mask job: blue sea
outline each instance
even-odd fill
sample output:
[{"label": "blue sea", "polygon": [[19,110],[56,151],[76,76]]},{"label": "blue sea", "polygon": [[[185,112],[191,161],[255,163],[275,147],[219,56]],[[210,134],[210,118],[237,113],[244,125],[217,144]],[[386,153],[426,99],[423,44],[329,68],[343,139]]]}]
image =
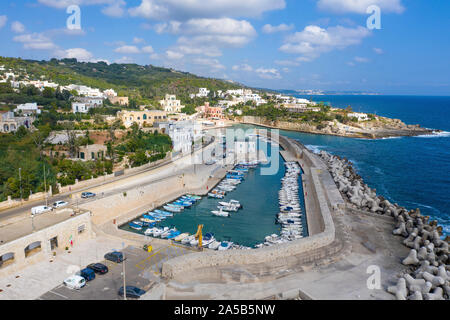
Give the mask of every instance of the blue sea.
[{"label": "blue sea", "polygon": [[428,215],[439,222],[444,228],[444,234],[450,234],[450,97],[402,96],[313,96],[312,100],[318,102],[326,102],[335,107],[345,108],[350,105],[354,111],[372,113],[382,116],[399,119],[408,124],[419,124],[423,127],[444,130],[442,134],[431,136],[391,138],[379,140],[369,140],[317,135],[283,131],[282,134],[298,140],[302,143],[315,151],[324,150],[350,159],[367,184],[392,202],[404,206],[409,209],[419,208],[424,215]]}]

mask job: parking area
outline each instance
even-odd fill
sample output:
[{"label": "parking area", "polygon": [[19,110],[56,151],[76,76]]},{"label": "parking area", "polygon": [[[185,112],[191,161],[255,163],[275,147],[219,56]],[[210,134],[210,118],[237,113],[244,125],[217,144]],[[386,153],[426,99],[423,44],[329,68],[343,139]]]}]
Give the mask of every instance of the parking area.
[{"label": "parking area", "polygon": [[[175,244],[168,244],[155,249],[151,252],[146,252],[141,248],[129,246],[122,250],[125,256],[125,274],[127,286],[135,286],[146,291],[150,289],[159,282],[159,278],[164,261],[177,256],[187,254],[194,251]],[[119,288],[123,286],[123,264],[103,260],[98,262],[105,264],[109,270],[108,274],[102,275],[97,274],[94,280],[87,282],[86,286],[79,290],[71,289],[61,284],[42,295],[37,299],[46,300],[118,300],[123,298],[118,295]]]}]

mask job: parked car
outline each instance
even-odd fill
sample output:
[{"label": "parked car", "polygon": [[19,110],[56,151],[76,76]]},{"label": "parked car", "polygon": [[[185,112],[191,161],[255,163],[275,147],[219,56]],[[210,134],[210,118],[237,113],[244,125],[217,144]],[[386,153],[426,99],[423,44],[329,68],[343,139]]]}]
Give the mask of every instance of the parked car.
[{"label": "parked car", "polygon": [[119,263],[123,262],[124,258],[122,252],[111,252],[106,254],[105,254],[104,258],[107,260],[114,262]]},{"label": "parked car", "polygon": [[[139,288],[132,286],[126,286],[126,297],[129,298],[134,298],[138,299],[139,298],[146,293],[145,291]],[[124,296],[124,287],[121,287],[118,292],[118,295],[122,297]]]},{"label": "parked car", "polygon": [[56,201],[58,202],[54,202],[52,206],[54,207],[52,208],[56,208],[55,209],[63,207],[68,205],[68,202],[62,201]]},{"label": "parked car", "polygon": [[31,214],[32,216],[41,214],[43,213],[52,211],[53,209],[52,207],[44,206],[36,206],[31,209]]},{"label": "parked car", "polygon": [[93,270],[89,268],[86,268],[80,271],[80,276],[82,276],[87,282],[95,279],[95,274],[94,270]]},{"label": "parked car", "polygon": [[85,286],[86,284],[86,279],[78,275],[74,275],[70,277],[63,281],[63,284],[69,288],[78,290]]},{"label": "parked car", "polygon": [[96,196],[96,194],[91,192],[84,192],[81,194],[81,198],[85,199],[90,198],[92,198]]},{"label": "parked car", "polygon": [[92,264],[88,265],[88,268],[93,270],[96,273],[101,274],[105,274],[109,271],[107,266],[103,265],[105,264],[97,263]]}]

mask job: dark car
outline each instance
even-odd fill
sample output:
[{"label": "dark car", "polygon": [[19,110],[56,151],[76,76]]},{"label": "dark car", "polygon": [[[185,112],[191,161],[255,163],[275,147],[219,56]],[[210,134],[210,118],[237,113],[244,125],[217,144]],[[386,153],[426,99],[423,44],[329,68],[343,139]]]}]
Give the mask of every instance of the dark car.
[{"label": "dark car", "polygon": [[80,276],[82,276],[87,282],[95,279],[95,274],[94,270],[93,270],[89,268],[86,268],[80,271]]},{"label": "dark car", "polygon": [[[129,298],[134,298],[138,299],[139,298],[146,293],[145,291],[139,288],[132,286],[126,286],[126,297]],[[125,288],[121,287],[118,292],[118,295],[122,297],[124,296],[124,289]]]},{"label": "dark car", "polygon": [[118,263],[121,263],[124,259],[123,254],[120,252],[111,252],[106,254],[105,254],[104,258],[107,260]]},{"label": "dark car", "polygon": [[109,271],[107,266],[104,265],[100,263],[89,264],[88,268],[93,270],[96,273],[101,274],[105,274]]},{"label": "dark car", "polygon": [[96,196],[96,194],[91,192],[84,192],[81,194],[81,198],[85,199],[90,198],[92,198]]}]

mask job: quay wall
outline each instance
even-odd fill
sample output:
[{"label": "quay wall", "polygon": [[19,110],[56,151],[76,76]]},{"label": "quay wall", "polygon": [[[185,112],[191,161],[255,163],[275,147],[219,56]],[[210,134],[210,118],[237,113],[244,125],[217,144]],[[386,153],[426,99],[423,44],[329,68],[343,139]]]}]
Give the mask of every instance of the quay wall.
[{"label": "quay wall", "polygon": [[[308,166],[305,164],[317,165],[321,168],[311,167],[303,168],[310,174],[313,193],[309,197],[313,197],[318,209],[314,214],[320,215],[319,219],[321,227],[321,232],[302,239],[279,245],[257,249],[249,250],[211,251],[180,256],[165,262],[162,267],[162,274],[164,278],[185,282],[196,280],[201,280],[202,276],[213,275],[220,279],[224,278],[221,270],[231,266],[247,266],[264,265],[264,274],[270,274],[272,270],[279,270],[280,266],[286,269],[293,256],[299,256],[302,262],[312,262],[327,258],[331,254],[335,253],[337,249],[331,245],[335,242],[336,230],[328,202],[335,198],[327,195],[328,191],[321,183],[321,174],[329,174],[329,171],[322,172],[323,165],[316,161],[322,161],[306,149],[302,149],[300,144],[296,144],[293,140],[280,136],[279,142],[285,150],[291,151],[298,157],[304,159],[303,166]],[[342,209],[338,204],[331,204],[333,211]],[[195,272],[201,270],[203,272]]]}]

